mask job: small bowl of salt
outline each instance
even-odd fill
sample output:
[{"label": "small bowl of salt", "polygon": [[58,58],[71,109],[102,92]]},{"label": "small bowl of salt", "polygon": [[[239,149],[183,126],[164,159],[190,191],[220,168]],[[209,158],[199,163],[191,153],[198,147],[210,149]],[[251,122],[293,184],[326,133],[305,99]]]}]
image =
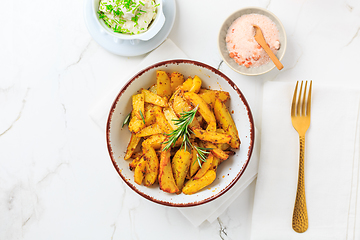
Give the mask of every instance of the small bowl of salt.
[{"label": "small bowl of salt", "polygon": [[253,25],[259,26],[262,31],[266,42],[272,51],[280,61],[283,57],[285,53],[287,44],[286,32],[280,20],[272,13],[265,9],[257,7],[248,7],[236,11],[225,20],[220,29],[218,36],[218,49],[223,60],[230,68],[239,73],[251,76],[260,75],[268,72],[275,68],[274,64],[263,48],[257,43],[254,37],[255,32]]}]

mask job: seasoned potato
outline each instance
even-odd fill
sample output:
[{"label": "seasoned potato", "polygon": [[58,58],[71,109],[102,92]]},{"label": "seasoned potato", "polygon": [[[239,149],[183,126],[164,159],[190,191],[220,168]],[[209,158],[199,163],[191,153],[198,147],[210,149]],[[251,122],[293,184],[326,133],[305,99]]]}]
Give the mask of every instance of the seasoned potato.
[{"label": "seasoned potato", "polygon": [[152,103],[153,104],[162,107],[166,107],[167,105],[167,99],[165,98],[163,98],[156,94],[148,90],[142,89],[142,93],[144,93],[144,101],[148,103]]},{"label": "seasoned potato", "polygon": [[188,91],[192,88],[193,84],[193,79],[190,77],[182,84],[181,89],[185,91]]},{"label": "seasoned potato", "polygon": [[170,134],[172,130],[172,128],[169,123],[165,117],[163,112],[161,108],[159,106],[155,106],[154,108],[155,112],[156,122],[165,134]]},{"label": "seasoned potato", "polygon": [[[135,183],[149,187],[158,181],[160,189],[168,193],[185,194],[193,194],[210,185],[216,179],[216,172],[219,164],[233,154],[232,148],[239,148],[240,142],[239,135],[229,112],[224,104],[229,98],[229,93],[223,91],[202,89],[202,80],[197,76],[189,77],[184,82],[184,76],[178,72],[168,73],[164,71],[156,71],[156,83],[148,89],[140,89],[138,93],[132,96],[132,110],[128,128],[132,134],[125,155],[125,159],[133,159],[129,164],[130,171],[134,171],[134,179]],[[191,123],[178,120],[186,116],[193,119]],[[187,138],[183,138],[183,134],[186,127],[189,134]],[[198,105],[197,112],[186,113],[195,108]],[[200,160],[206,158],[204,161]]]},{"label": "seasoned potato", "polygon": [[228,144],[233,148],[239,148],[240,144],[240,140],[238,132],[235,124],[227,108],[223,102],[218,99],[217,98],[214,104],[214,111],[216,118],[222,129],[224,129],[230,136],[231,134],[231,140]]},{"label": "seasoned potato", "polygon": [[216,90],[200,89],[199,94],[200,97],[203,98],[206,103],[213,107],[214,104],[216,99],[217,98],[222,101],[225,102],[230,98],[230,96],[228,92]]},{"label": "seasoned potato", "polygon": [[134,176],[134,180],[137,184],[141,185],[144,177],[146,168],[147,162],[144,157],[142,157],[137,165],[135,169]]},{"label": "seasoned potato", "polygon": [[202,82],[200,78],[197,76],[196,75],[193,79],[193,82],[191,87],[189,91],[189,92],[198,93],[201,87]]},{"label": "seasoned potato", "polygon": [[169,77],[165,71],[156,71],[157,87],[157,94],[162,97],[170,98],[171,94],[172,94],[170,78]]},{"label": "seasoned potato", "polygon": [[161,148],[161,144],[166,140],[166,136],[162,134],[156,134],[151,136],[145,140],[144,140],[143,144],[145,144],[149,145],[155,149],[159,149]]},{"label": "seasoned potato", "polygon": [[149,145],[144,144],[143,147],[144,158],[147,162],[147,165],[145,173],[144,184],[145,186],[149,186],[153,184],[156,180],[158,176],[159,166],[159,161],[156,154],[155,150]]},{"label": "seasoned potato", "polygon": [[207,130],[212,131],[216,131],[216,121],[215,117],[213,113],[210,109],[207,103],[200,97],[196,93],[190,92],[186,92],[185,94],[184,92],[184,97],[189,101],[191,102],[194,107],[197,106],[198,106],[198,111],[209,125],[209,126]]},{"label": "seasoned potato", "polygon": [[177,187],[179,187],[178,188],[180,192],[182,188],[185,180],[185,178],[189,169],[191,155],[190,152],[183,150],[185,149],[181,149],[176,152],[176,153],[172,160],[172,169]]},{"label": "seasoned potato", "polygon": [[199,179],[205,175],[205,174],[211,166],[212,164],[213,158],[214,158],[212,153],[210,153],[207,158],[206,161],[207,162],[202,163],[202,167],[201,167],[193,178],[194,180]]},{"label": "seasoned potato", "polygon": [[158,134],[162,133],[162,129],[160,127],[157,123],[155,123],[151,125],[146,127],[139,131],[136,135],[139,137],[145,137]]},{"label": "seasoned potato", "polygon": [[171,88],[172,92],[175,92],[176,88],[184,83],[184,78],[182,74],[178,72],[174,72],[172,73],[171,74],[170,78]]},{"label": "seasoned potato", "polygon": [[176,193],[180,192],[175,182],[174,178],[170,161],[170,149],[166,150],[168,151],[162,151],[161,154],[160,161],[159,180],[159,185],[162,190],[169,193]]},{"label": "seasoned potato", "polygon": [[211,184],[216,178],[216,174],[215,170],[208,170],[205,174],[204,176],[199,179],[191,179],[187,182],[186,183],[182,190],[183,193],[188,195],[193,194],[197,192],[207,186]]},{"label": "seasoned potato", "polygon": [[164,115],[172,129],[173,130],[177,129],[178,127],[179,126],[175,125],[175,121],[173,120],[178,120],[178,118],[172,108],[168,107],[169,108],[164,108],[163,111]]},{"label": "seasoned potato", "polygon": [[224,134],[210,131],[206,131],[200,128],[191,128],[194,133],[196,137],[204,141],[208,141],[214,143],[229,143],[231,139],[231,136],[227,134]]},{"label": "seasoned potato", "polygon": [[141,138],[142,137],[135,136],[137,135],[133,133],[131,136],[131,138],[129,144],[128,144],[126,153],[124,158],[125,160],[130,159],[136,148]]},{"label": "seasoned potato", "polygon": [[222,160],[224,160],[228,159],[229,155],[224,152],[224,151],[219,148],[214,144],[209,142],[204,142],[204,146],[207,148],[212,148],[211,152],[217,157],[221,159]]}]

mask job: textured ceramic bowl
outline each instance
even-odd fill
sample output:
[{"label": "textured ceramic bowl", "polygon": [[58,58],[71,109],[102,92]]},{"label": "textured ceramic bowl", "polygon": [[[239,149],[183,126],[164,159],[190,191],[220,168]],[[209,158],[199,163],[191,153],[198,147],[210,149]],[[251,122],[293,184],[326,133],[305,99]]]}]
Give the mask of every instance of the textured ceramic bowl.
[{"label": "textured ceramic bowl", "polygon": [[[244,96],[236,85],[226,76],[214,68],[199,62],[188,60],[170,60],[155,64],[139,72],[127,82],[114,101],[109,114],[106,129],[107,146],[113,165],[120,176],[129,187],[145,198],[157,203],[169,206],[182,207],[188,207],[203,204],[216,199],[230,189],[238,181],[245,170],[250,160],[253,148],[255,132],[255,128],[250,108]],[[157,183],[151,187],[146,187],[143,185],[139,185],[134,182],[134,172],[129,170],[129,165],[130,161],[125,161],[124,157],[129,140],[131,135],[127,127],[122,128],[122,124],[125,118],[132,109],[131,97],[141,88],[148,88],[156,82],[156,70],[163,70],[169,72],[177,71],[183,74],[185,78],[196,75],[203,79],[202,88],[220,89],[230,93],[230,99],[228,102],[228,106],[239,132],[241,143],[240,149],[236,150],[236,154],[219,165],[215,181],[209,186],[195,194],[191,195],[186,195],[182,193],[178,195],[165,193],[160,189]]]},{"label": "textured ceramic bowl", "polygon": [[100,0],[90,0],[93,1],[93,15],[97,22],[98,22],[99,26],[103,32],[114,37],[114,41],[120,43],[121,43],[125,40],[128,40],[132,42],[132,44],[137,44],[140,40],[145,41],[149,40],[155,36],[160,30],[163,26],[165,22],[165,17],[163,13],[163,1],[161,0],[155,0],[156,4],[160,4],[157,7],[157,13],[156,17],[150,25],[149,29],[145,32],[138,34],[132,35],[120,33],[115,33],[112,29],[108,27],[102,19],[99,19],[99,17],[98,13]]},{"label": "textured ceramic bowl", "polygon": [[281,61],[285,53],[287,45],[287,39],[285,30],[281,22],[274,14],[267,10],[262,8],[256,7],[249,7],[238,10],[232,14],[225,20],[220,29],[218,36],[218,48],[221,56],[225,63],[236,72],[246,75],[260,75],[268,72],[275,68],[274,64],[270,59],[270,62],[264,65],[258,67],[248,68],[242,65],[237,64],[234,59],[230,58],[229,53],[226,46],[226,35],[228,30],[231,25],[235,20],[243,15],[250,14],[260,14],[265,16],[272,20],[275,24],[279,32],[280,49],[278,51],[276,55],[279,60]]}]

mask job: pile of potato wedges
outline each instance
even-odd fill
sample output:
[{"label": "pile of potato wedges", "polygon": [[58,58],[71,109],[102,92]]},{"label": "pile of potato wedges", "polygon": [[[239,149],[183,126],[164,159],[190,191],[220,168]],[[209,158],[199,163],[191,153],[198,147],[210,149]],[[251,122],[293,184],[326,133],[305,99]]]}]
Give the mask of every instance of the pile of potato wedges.
[{"label": "pile of potato wedges", "polygon": [[[168,73],[164,71],[156,71],[156,83],[148,89],[140,89],[132,98],[132,110],[128,126],[131,136],[124,159],[132,160],[129,164],[130,169],[134,172],[134,181],[140,185],[151,186],[155,183],[159,184],[160,189],[168,193],[185,194],[193,194],[211,184],[216,178],[217,166],[234,154],[234,149],[239,149],[240,145],[239,134],[231,115],[225,104],[230,98],[229,92],[202,88],[202,80],[197,76],[185,78],[181,73],[177,72]],[[173,120],[179,119],[181,113],[194,109],[198,107],[195,119],[189,124],[191,145],[208,149],[207,158],[205,162],[198,160],[197,151],[182,143],[182,138],[178,139],[174,145],[164,151],[165,143],[172,132],[179,127]]]}]

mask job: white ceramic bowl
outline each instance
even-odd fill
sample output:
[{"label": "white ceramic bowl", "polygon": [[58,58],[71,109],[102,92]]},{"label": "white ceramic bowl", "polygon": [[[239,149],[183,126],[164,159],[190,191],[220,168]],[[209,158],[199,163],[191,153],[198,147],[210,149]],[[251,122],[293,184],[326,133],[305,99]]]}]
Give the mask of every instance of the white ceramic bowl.
[{"label": "white ceramic bowl", "polygon": [[[155,64],[141,71],[127,82],[114,101],[108,117],[106,133],[108,150],[113,164],[116,170],[127,185],[136,192],[147,199],[157,203],[169,206],[182,207],[196,206],[213,200],[225,193],[238,181],[245,170],[251,158],[254,143],[255,129],[251,111],[249,106],[244,96],[236,85],[227,77],[216,69],[205,64],[190,60],[170,60]],[[129,140],[131,135],[127,127],[121,128],[124,119],[132,109],[131,97],[141,88],[148,88],[156,82],[156,70],[163,70],[167,72],[177,71],[183,74],[185,78],[197,75],[203,80],[202,87],[214,89],[220,89],[230,93],[229,110],[233,112],[232,116],[238,129],[241,142],[240,149],[235,151],[237,153],[219,165],[216,180],[208,187],[192,195],[178,194],[169,194],[160,190],[158,184],[152,187],[147,187],[134,183],[134,172],[129,170],[129,165],[130,161],[125,161],[124,157]]]},{"label": "white ceramic bowl", "polygon": [[114,37],[114,41],[118,43],[123,43],[124,40],[131,41],[132,44],[138,44],[140,40],[145,41],[149,40],[155,36],[160,30],[163,26],[165,22],[165,17],[163,13],[163,1],[161,0],[155,0],[156,4],[160,4],[157,7],[157,13],[156,17],[151,24],[148,30],[145,32],[138,34],[133,35],[127,34],[118,33],[114,32],[111,28],[108,27],[102,19],[99,19],[98,13],[100,0],[90,0],[93,1],[93,15],[102,31],[105,33],[110,35]]},{"label": "white ceramic bowl", "polygon": [[234,59],[230,58],[229,53],[226,46],[226,35],[228,30],[231,25],[235,20],[243,15],[250,14],[259,14],[263,15],[267,17],[274,22],[279,32],[280,49],[278,51],[276,55],[279,60],[281,61],[285,53],[287,45],[287,39],[285,30],[281,22],[274,14],[267,10],[262,8],[256,7],[247,7],[236,11],[227,18],[222,25],[219,32],[218,37],[218,48],[221,56],[225,63],[236,72],[246,75],[260,75],[268,72],[275,68],[274,64],[270,59],[270,62],[264,65],[258,67],[254,67],[246,68],[245,66],[237,64]]}]

